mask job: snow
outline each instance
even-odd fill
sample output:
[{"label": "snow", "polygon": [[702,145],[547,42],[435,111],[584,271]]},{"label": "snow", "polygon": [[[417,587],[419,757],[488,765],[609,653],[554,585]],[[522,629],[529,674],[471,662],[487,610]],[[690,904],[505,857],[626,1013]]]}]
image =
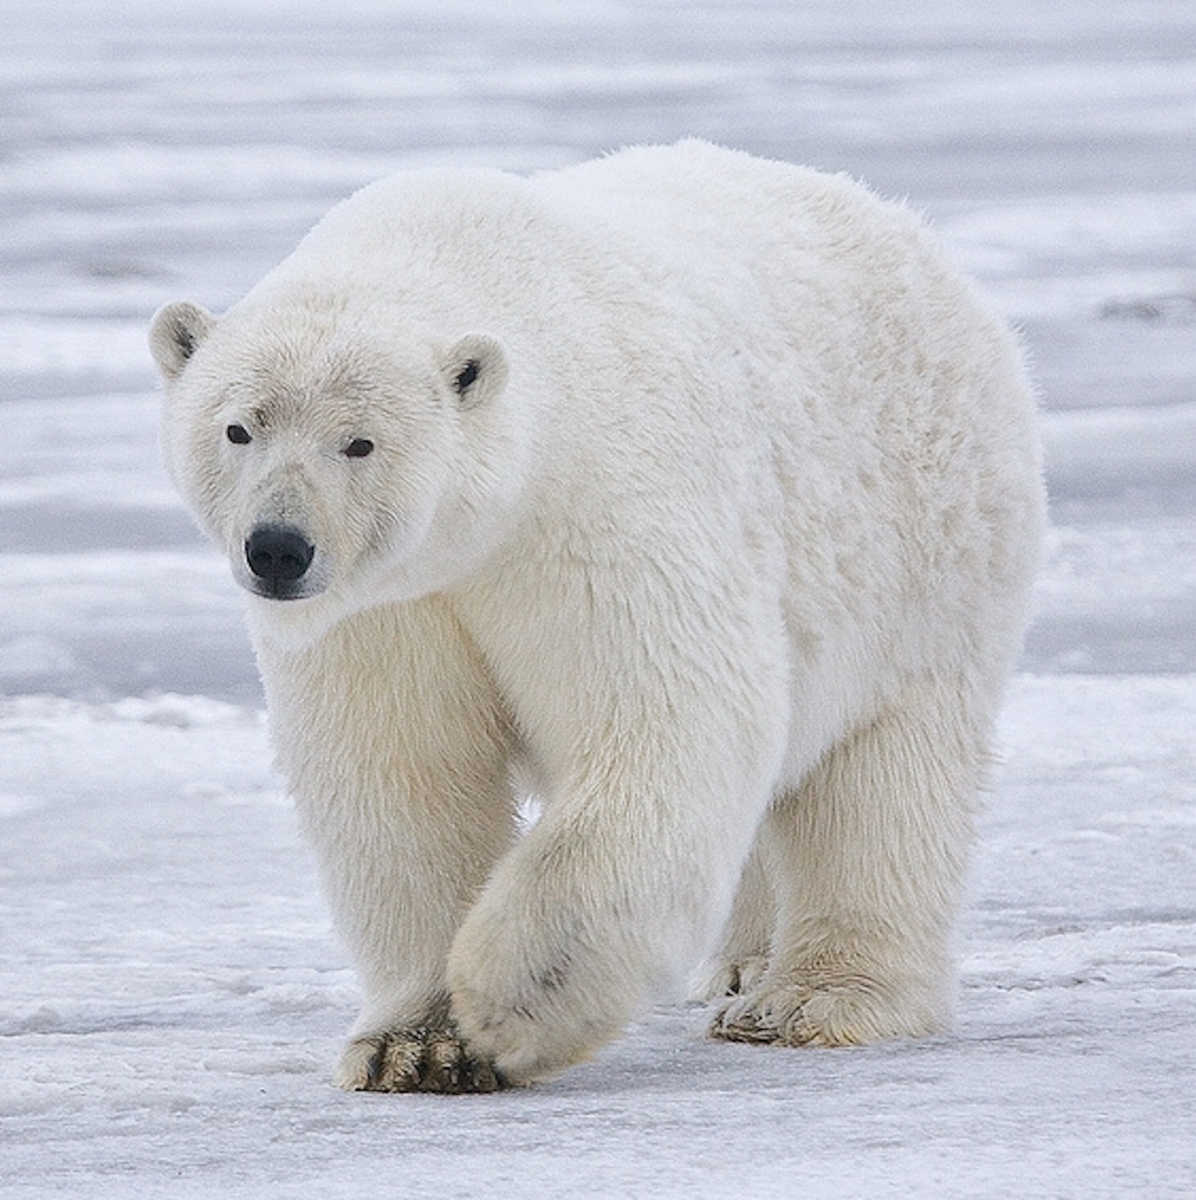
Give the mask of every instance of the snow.
[{"label": "snow", "polygon": [[[0,69],[0,717],[0,1196],[446,1196],[1175,1197],[1196,1195],[1196,214],[1196,11],[1182,0],[1034,5],[1024,0],[829,0],[663,3],[347,0],[221,0],[200,11],[147,3],[9,2]],[[397,165],[479,161],[521,171],[573,161],[625,142],[692,134],[863,176],[925,210],[961,260],[1025,333],[1042,389],[1053,520],[1034,625],[1001,722],[999,762],[980,822],[970,902],[959,932],[960,995],[957,1028],[938,1038],[845,1051],[786,1051],[703,1041],[701,1012],[680,1002],[655,1009],[592,1062],[526,1091],[483,1097],[342,1095],[327,1080],[358,995],[270,756],[259,687],[228,568],[194,533],[157,461],[155,394],[143,329],[157,304],[185,295],[219,309],[245,289],[340,195]]]}]

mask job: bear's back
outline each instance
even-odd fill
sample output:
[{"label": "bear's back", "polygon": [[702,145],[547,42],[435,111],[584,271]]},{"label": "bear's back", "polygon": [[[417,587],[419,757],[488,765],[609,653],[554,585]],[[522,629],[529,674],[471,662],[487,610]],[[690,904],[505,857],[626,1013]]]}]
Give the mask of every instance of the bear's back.
[{"label": "bear's back", "polygon": [[496,170],[461,168],[403,171],[370,184],[330,211],[263,286],[320,279],[350,287],[356,297],[410,298],[436,325],[472,311],[478,321],[510,304],[524,322],[536,306],[559,307],[563,298],[650,295],[665,289],[709,306],[741,310],[748,297],[790,309],[875,280],[889,262],[898,265],[925,250],[918,221],[898,206],[880,202],[860,183],[803,167],[763,159],[691,139],[672,146],[635,147],[586,163],[525,178]]}]

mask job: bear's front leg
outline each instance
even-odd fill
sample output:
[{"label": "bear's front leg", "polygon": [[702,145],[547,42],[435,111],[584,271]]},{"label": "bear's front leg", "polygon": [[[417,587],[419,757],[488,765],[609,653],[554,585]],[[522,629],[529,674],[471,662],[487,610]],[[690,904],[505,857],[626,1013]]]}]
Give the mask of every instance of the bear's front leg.
[{"label": "bear's front leg", "polygon": [[453,937],[496,860],[514,839],[514,807],[508,772],[514,739],[489,677],[447,611],[431,600],[359,614],[343,622],[306,651],[283,653],[259,638],[259,653],[280,765],[289,777],[303,828],[316,853],[336,923],[354,959],[366,1001],[335,1075],[339,1085],[349,1090],[462,1092],[495,1090],[502,1082],[489,1056],[468,1046],[450,1017],[446,963]]},{"label": "bear's front leg", "polygon": [[576,783],[550,796],[540,822],[502,861],[455,939],[448,964],[454,1015],[470,1046],[493,1060],[505,1080],[522,1084],[588,1058],[702,957],[725,920],[776,765],[771,751],[760,739],[762,723],[749,732],[728,715],[716,735],[686,737],[662,718],[662,729],[641,726],[580,766]]},{"label": "bear's front leg", "polygon": [[594,548],[583,535],[513,571],[489,589],[461,595],[458,608],[510,705],[544,803],[541,819],[499,863],[454,940],[447,967],[453,1016],[470,1046],[493,1061],[505,1081],[521,1084],[584,1060],[617,1034],[653,1000],[679,984],[711,947],[724,923],[783,760],[788,729],[788,662],[781,613],[768,583],[745,560],[733,564],[735,532],[719,530],[716,553],[692,556],[671,575],[659,565],[680,553],[675,545],[655,546],[649,538]]}]

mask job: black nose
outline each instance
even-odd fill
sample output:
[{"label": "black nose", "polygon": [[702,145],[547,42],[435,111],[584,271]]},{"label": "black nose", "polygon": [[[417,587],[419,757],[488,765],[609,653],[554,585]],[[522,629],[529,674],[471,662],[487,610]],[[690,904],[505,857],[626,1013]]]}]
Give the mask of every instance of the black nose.
[{"label": "black nose", "polygon": [[280,525],[264,525],[254,529],[245,544],[245,556],[250,569],[255,576],[271,586],[274,591],[284,590],[286,585],[294,583],[305,574],[313,559],[315,548],[296,528]]}]

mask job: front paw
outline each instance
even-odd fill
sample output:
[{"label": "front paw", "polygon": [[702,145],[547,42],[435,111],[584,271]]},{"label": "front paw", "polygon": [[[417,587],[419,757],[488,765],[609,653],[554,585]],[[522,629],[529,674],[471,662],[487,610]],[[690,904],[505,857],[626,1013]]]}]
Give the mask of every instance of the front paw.
[{"label": "front paw", "polygon": [[480,908],[472,914],[459,933],[448,962],[453,1018],[471,1046],[490,1056],[505,1079],[518,1085],[549,1075],[589,1058],[593,1051],[616,1034],[627,1018],[627,1004],[616,968],[602,970],[600,957],[561,930],[507,919],[496,911]]},{"label": "front paw", "polygon": [[346,1090],[392,1092],[430,1092],[450,1094],[495,1092],[508,1084],[490,1058],[475,1052],[452,1025],[401,1027],[355,1039],[347,1046],[336,1072],[336,1084]]}]

